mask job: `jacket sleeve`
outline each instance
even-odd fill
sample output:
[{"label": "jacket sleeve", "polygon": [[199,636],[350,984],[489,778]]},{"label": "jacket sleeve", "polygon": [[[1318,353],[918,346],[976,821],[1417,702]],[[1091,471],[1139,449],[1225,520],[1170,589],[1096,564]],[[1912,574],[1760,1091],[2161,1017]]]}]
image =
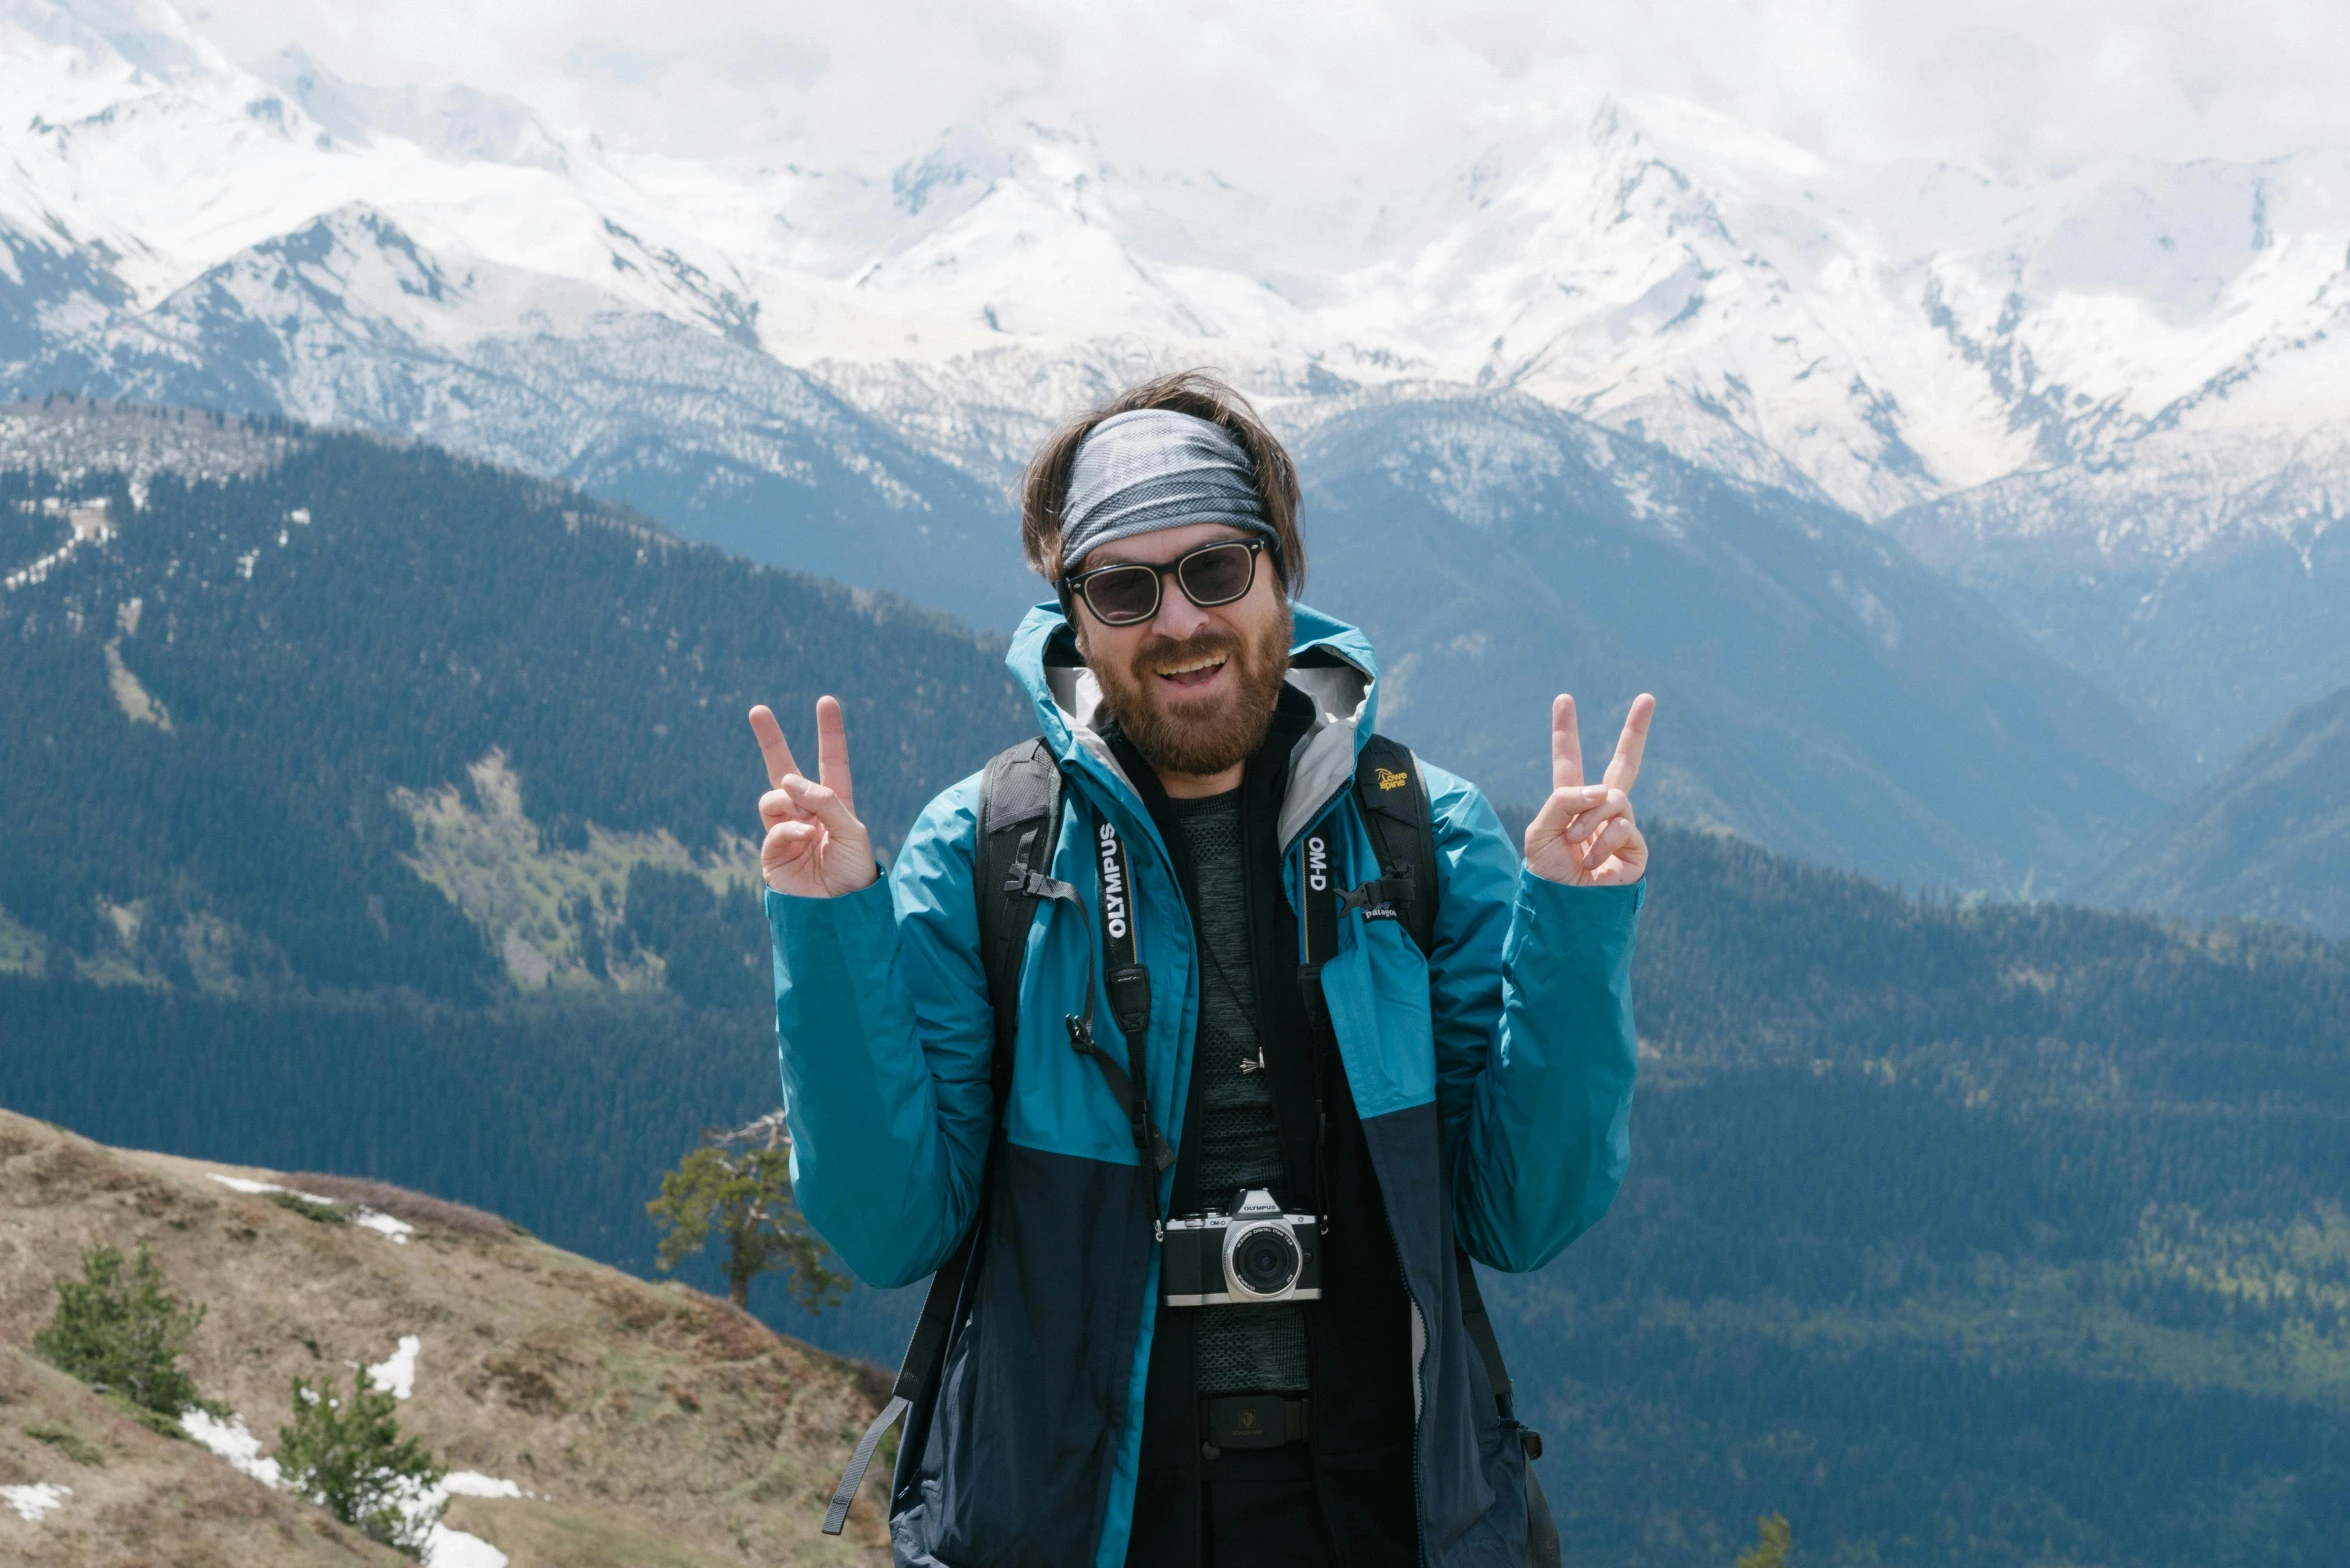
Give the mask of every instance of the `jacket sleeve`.
[{"label": "jacket sleeve", "polygon": [[1630,985],[1631,954],[1646,887],[1579,888],[1554,883],[1523,868],[1492,809],[1474,787],[1439,769],[1422,766],[1430,795],[1442,892],[1430,970],[1438,1097],[1458,1235],[1473,1257],[1493,1268],[1515,1272],[1539,1269],[1605,1214],[1625,1174],[1629,1158],[1628,1127],[1637,1058]]},{"label": "jacket sleeve", "polygon": [[888,878],[853,895],[828,899],[764,895],[771,932],[784,1104],[792,1137],[792,1174],[797,1202],[811,1225],[865,1283],[888,1288],[919,1280],[946,1259],[971,1221],[993,1123],[989,1069],[993,1038],[973,895],[978,776],[943,793],[920,817]]}]

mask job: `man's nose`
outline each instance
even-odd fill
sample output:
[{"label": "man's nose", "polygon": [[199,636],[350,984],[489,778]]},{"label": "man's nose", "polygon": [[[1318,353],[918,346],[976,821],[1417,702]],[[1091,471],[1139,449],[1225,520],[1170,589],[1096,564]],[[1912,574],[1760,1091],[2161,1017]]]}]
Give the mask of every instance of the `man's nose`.
[{"label": "man's nose", "polygon": [[1174,581],[1163,578],[1161,601],[1152,624],[1153,632],[1172,640],[1181,641],[1197,635],[1209,626],[1211,618],[1206,611],[1195,605]]}]

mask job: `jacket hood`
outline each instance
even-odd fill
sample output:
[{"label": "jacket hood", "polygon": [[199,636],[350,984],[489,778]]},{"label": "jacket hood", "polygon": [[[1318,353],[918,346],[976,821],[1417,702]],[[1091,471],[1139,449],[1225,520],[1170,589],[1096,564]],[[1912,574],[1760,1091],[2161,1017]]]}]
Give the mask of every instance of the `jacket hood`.
[{"label": "jacket hood", "polygon": [[[1299,603],[1292,605],[1293,637],[1287,682],[1314,701],[1315,721],[1291,752],[1289,783],[1278,831],[1286,847],[1352,779],[1358,747],[1374,732],[1378,668],[1369,641],[1359,629]],[[1137,815],[1144,815],[1140,797],[1096,725],[1103,715],[1100,684],[1076,653],[1074,633],[1059,605],[1049,601],[1031,608],[1014,637],[1005,662],[1034,707],[1041,731],[1065,767],[1092,775],[1124,796]]]}]

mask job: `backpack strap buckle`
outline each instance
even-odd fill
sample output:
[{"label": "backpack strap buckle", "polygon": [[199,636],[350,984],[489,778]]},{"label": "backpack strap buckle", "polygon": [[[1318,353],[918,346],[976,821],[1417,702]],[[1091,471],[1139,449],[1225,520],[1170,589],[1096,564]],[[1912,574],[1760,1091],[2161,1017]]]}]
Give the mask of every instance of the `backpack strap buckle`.
[{"label": "backpack strap buckle", "polygon": [[1070,884],[1021,866],[1014,868],[1014,874],[1003,884],[1003,891],[1013,896],[1042,900],[1063,899],[1073,902],[1079,901],[1075,888]]},{"label": "backpack strap buckle", "polygon": [[1410,907],[1414,896],[1415,882],[1410,876],[1396,877],[1391,875],[1339,892],[1339,911],[1360,910],[1368,918],[1399,919],[1398,907]]}]

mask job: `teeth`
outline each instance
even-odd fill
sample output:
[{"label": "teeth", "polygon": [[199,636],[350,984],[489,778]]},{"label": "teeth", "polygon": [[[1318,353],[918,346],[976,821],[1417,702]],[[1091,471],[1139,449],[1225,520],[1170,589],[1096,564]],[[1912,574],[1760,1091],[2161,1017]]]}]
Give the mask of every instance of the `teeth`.
[{"label": "teeth", "polygon": [[1171,676],[1220,667],[1226,661],[1220,656],[1200,659],[1187,664],[1160,667],[1157,672],[1162,676]]}]

